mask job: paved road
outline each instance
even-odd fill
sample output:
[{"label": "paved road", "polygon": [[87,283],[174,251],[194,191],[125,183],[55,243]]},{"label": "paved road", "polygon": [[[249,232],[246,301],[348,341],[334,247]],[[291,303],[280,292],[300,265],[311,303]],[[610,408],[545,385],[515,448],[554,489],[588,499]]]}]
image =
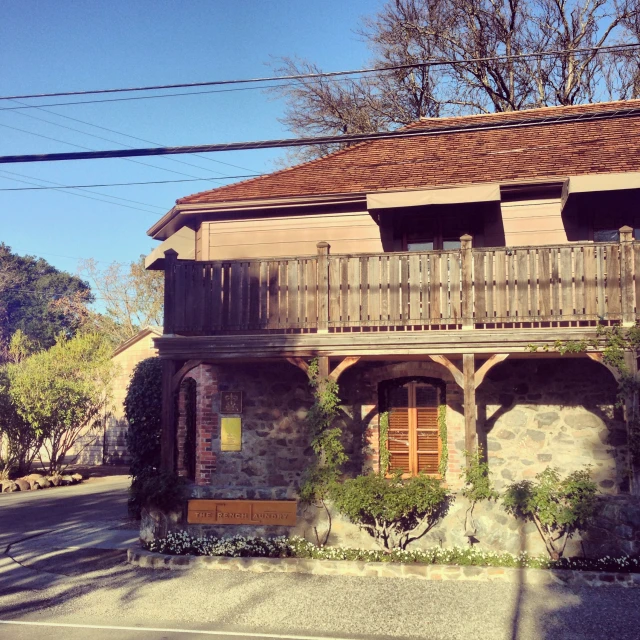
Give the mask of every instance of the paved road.
[{"label": "paved road", "polygon": [[[0,639],[21,640],[60,638],[67,640],[170,640],[215,638],[233,640],[267,638],[299,640],[336,638],[350,640],[397,638],[500,640],[568,640],[590,638],[637,640],[640,636],[640,590],[609,588],[576,590],[467,582],[429,582],[391,579],[221,572],[198,570],[183,572],[145,570],[127,565],[119,545],[136,532],[115,528],[124,516],[125,488],[123,480],[35,494],[0,496],[0,536],[10,541],[18,563],[5,556],[4,561],[16,564],[20,579],[7,579],[8,571],[0,572]],[[57,527],[56,544],[74,542],[74,546],[55,549],[34,548],[35,541],[46,540],[53,534],[21,542],[17,541],[53,526]],[[88,528],[85,519],[94,523]]]}]

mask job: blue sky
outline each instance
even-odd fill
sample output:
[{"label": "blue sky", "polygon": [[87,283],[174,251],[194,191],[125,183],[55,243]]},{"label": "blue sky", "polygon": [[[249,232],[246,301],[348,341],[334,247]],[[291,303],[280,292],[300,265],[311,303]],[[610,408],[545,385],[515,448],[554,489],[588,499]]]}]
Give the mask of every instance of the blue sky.
[{"label": "blue sky", "polygon": [[[327,70],[361,67],[368,61],[367,49],[355,32],[362,16],[375,12],[382,1],[235,0],[231,2],[216,0],[110,0],[106,2],[83,1],[3,0],[0,24],[1,57],[0,96],[187,82],[272,75],[268,65],[273,56],[296,56],[311,59]],[[290,135],[278,121],[285,105],[261,91],[239,91],[196,96],[52,107],[46,109],[6,110],[20,104],[1,101],[0,105],[0,155],[69,151],[80,148],[101,149],[152,145],[118,135],[124,133],[165,145],[183,145],[272,138]],[[42,256],[59,268],[75,272],[78,258],[92,257],[101,262],[127,262],[152,249],[155,243],[144,232],[181,197],[222,183],[204,182],[94,189],[82,194],[102,199],[105,194],[136,202],[114,201],[131,208],[54,191],[0,191],[1,240],[20,253]],[[123,159],[4,165],[0,166],[0,189],[55,184],[70,185],[208,177],[270,171],[282,151],[274,150],[161,158]],[[71,100],[65,97],[28,102],[43,105]],[[65,127],[113,140],[102,140]],[[97,125],[120,133],[113,133],[89,125]]]}]

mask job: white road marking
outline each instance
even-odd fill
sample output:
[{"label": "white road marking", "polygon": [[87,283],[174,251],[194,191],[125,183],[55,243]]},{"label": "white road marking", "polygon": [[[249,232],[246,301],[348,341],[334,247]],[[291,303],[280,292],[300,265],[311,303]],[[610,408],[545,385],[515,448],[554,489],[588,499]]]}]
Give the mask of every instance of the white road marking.
[{"label": "white road marking", "polygon": [[18,621],[0,620],[0,624],[42,627],[50,627],[80,629],[123,631],[154,632],[184,634],[197,634],[215,636],[225,636],[241,638],[259,638],[281,640],[353,640],[348,638],[341,637],[297,635],[292,635],[268,633],[248,633],[229,631],[203,630],[196,630],[173,628],[138,627],[122,626],[96,625],[89,625],[66,623]]}]

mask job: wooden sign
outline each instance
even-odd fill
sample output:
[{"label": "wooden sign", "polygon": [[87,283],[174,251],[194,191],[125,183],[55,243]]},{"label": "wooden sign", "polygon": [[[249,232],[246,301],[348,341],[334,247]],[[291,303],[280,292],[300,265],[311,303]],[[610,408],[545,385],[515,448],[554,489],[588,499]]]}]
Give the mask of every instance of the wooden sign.
[{"label": "wooden sign", "polygon": [[242,413],[242,391],[224,391],[220,393],[220,413],[233,414],[237,414]]},{"label": "wooden sign", "polygon": [[295,526],[297,518],[297,501],[225,500],[190,500],[188,504],[187,523],[192,524],[234,524]]},{"label": "wooden sign", "polygon": [[221,417],[221,451],[241,451],[242,445],[242,436],[241,417]]}]

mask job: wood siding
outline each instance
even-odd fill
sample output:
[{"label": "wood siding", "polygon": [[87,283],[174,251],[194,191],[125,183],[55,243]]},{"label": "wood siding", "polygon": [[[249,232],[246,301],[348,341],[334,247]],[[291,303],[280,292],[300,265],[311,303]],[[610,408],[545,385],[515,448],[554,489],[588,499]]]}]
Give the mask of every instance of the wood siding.
[{"label": "wood siding", "polygon": [[[559,199],[521,200],[501,203],[502,217],[506,246],[535,246],[567,243],[567,235],[561,214],[561,203]],[[487,242],[488,247],[493,243]]]},{"label": "wood siding", "polygon": [[280,257],[312,254],[316,252],[316,244],[321,241],[327,241],[331,246],[332,252],[340,253],[363,252],[382,252],[379,227],[367,212],[348,213],[294,216],[206,222],[202,222],[202,259],[216,259],[220,260]]}]

